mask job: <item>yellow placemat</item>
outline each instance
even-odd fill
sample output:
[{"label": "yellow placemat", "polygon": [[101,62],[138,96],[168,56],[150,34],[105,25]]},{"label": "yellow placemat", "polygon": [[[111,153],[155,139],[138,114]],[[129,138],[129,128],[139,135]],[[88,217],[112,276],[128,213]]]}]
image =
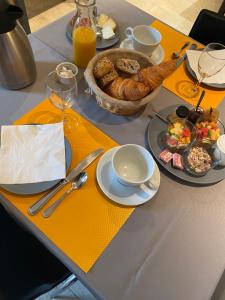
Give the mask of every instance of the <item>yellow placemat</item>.
[{"label": "yellow placemat", "polygon": [[[112,202],[103,195],[97,186],[95,172],[96,170],[97,160],[87,168],[89,177],[87,183],[78,191],[74,191],[59,207],[50,218],[44,219],[40,213],[33,217],[28,215],[27,210],[30,205],[42,195],[30,196],[16,196],[2,190],[0,191],[8,200],[32,222],[61,250],[84,271],[88,272],[104,250],[126,221],[135,208],[123,207]],[[69,113],[73,115],[78,119],[79,125],[68,137],[72,150],[72,168],[88,154],[97,148],[103,147],[106,152],[109,148],[117,146],[117,143],[81,116],[70,109]],[[35,123],[48,123],[49,112],[54,113],[58,112],[47,99],[16,122],[16,124]],[[68,188],[68,184],[65,188],[56,195],[51,201],[50,204],[63,193]]]},{"label": "yellow placemat", "polygon": [[[163,46],[165,53],[165,60],[171,59],[171,54],[179,49],[186,41],[190,41],[192,43],[197,43],[190,38],[186,36],[165,24],[157,20],[150,25],[160,31],[162,35],[162,40],[161,45]],[[195,105],[199,96],[197,98],[189,99],[181,96],[177,90],[176,85],[179,82],[185,80],[189,81],[193,81],[192,77],[188,75],[185,69],[185,63],[183,63],[175,72],[164,81],[163,86],[183,99],[193,105]],[[225,90],[221,90],[210,88],[204,87],[206,93],[201,105],[204,108],[213,107],[217,107],[225,96]]]}]

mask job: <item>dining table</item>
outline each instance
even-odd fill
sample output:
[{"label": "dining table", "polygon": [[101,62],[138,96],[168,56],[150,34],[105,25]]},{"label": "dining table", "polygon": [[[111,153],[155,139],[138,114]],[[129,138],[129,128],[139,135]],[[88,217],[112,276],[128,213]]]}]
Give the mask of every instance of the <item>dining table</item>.
[{"label": "dining table", "polygon": [[[55,245],[48,236],[14,205],[13,201],[9,201],[6,196],[0,195],[0,202],[17,221],[28,230],[50,250],[62,263],[66,265],[85,286],[97,299],[114,300],[147,300],[151,299],[162,300],[201,300],[210,299],[223,273],[225,265],[225,203],[224,199],[225,191],[225,182],[221,181],[215,184],[199,186],[180,181],[160,167],[161,181],[159,190],[152,200],[137,207],[106,248],[88,272],[84,272],[70,257],[66,250]],[[23,89],[16,91],[0,88],[0,125],[7,125],[12,123],[41,102],[45,97],[45,82],[47,74],[55,68],[61,61],[72,61],[72,46],[65,33],[67,24],[75,13],[71,13],[29,35],[29,39],[33,50],[37,69],[37,78],[33,84]],[[185,103],[183,99],[165,87],[161,88],[159,93],[143,111],[133,116],[123,116],[115,115],[99,107],[93,95],[85,93],[87,86],[81,68],[78,77],[79,94],[73,107],[75,111],[89,121],[119,144],[138,144],[147,148],[146,133],[152,108],[160,110],[169,105],[179,105]],[[115,19],[119,27],[120,33],[120,41],[125,38],[124,31],[126,27],[141,24],[149,25],[155,21],[154,17],[125,1],[117,0],[97,0],[98,11],[106,13]],[[225,120],[225,105],[222,100],[218,106],[221,120]],[[66,226],[63,233],[67,234]]]}]

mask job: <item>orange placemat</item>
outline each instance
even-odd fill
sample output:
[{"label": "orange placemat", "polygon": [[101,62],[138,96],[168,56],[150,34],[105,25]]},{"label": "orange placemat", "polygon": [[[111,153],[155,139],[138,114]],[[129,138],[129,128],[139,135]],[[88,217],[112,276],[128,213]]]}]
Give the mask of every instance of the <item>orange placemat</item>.
[{"label": "orange placemat", "polygon": [[[190,38],[186,36],[165,24],[157,20],[150,25],[160,31],[162,35],[162,41],[161,43],[164,49],[165,53],[165,60],[169,60],[173,52],[178,50],[186,41],[190,41],[192,43],[197,43]],[[197,101],[198,97],[194,99],[189,99],[182,96],[178,93],[176,86],[177,83],[184,80],[192,81],[193,80],[191,76],[189,76],[185,69],[185,63],[183,63],[175,72],[164,81],[163,86],[183,99],[193,105],[195,105]],[[221,90],[208,88],[204,86],[206,93],[203,101],[201,105],[203,108],[214,107],[218,106],[225,96],[225,90]]]},{"label": "orange placemat", "polygon": [[[52,242],[84,271],[87,273],[132,213],[134,208],[123,207],[112,202],[103,195],[97,186],[95,172],[96,170],[97,160],[87,168],[89,177],[87,183],[78,191],[74,191],[61,205],[50,218],[44,219],[40,213],[33,217],[28,215],[27,210],[30,205],[42,195],[34,196],[17,196],[1,190],[1,193],[27,218],[39,228]],[[99,147],[103,147],[105,151],[112,147],[118,146],[116,142],[74,111],[69,110],[69,113],[74,115],[79,120],[79,126],[74,132],[67,137],[71,145],[72,151],[72,168],[89,153]],[[59,112],[46,100],[39,105],[16,122],[16,124],[35,123],[48,123],[49,112],[55,113]],[[50,204],[68,188],[68,184],[64,189],[57,194],[51,201]]]}]

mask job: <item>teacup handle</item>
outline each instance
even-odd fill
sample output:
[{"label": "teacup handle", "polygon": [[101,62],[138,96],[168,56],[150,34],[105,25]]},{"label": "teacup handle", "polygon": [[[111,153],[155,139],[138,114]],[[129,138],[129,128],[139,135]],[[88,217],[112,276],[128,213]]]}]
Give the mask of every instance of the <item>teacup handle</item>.
[{"label": "teacup handle", "polygon": [[154,191],[158,189],[158,185],[153,184],[150,180],[140,185],[140,188],[145,192],[149,193],[149,189],[150,190]]},{"label": "teacup handle", "polygon": [[126,37],[130,40],[132,40],[133,36],[133,28],[131,27],[127,27],[125,31],[125,33]]}]

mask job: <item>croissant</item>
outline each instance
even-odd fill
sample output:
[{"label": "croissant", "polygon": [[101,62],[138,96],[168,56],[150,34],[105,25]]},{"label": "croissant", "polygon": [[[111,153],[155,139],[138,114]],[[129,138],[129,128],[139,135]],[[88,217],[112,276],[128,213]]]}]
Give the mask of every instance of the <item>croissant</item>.
[{"label": "croissant", "polygon": [[127,78],[117,77],[114,81],[107,86],[106,91],[109,95],[115,98],[125,100],[136,100],[140,99],[144,97],[150,92],[150,88],[144,85],[143,83],[132,80],[134,79]]},{"label": "croissant", "polygon": [[132,76],[133,81],[134,80],[142,83],[149,87],[150,91],[154,90],[157,87],[162,84],[163,80],[167,77],[177,68],[176,64],[176,60],[168,60],[170,61],[162,62],[161,64],[145,68],[140,70],[137,74]]}]

